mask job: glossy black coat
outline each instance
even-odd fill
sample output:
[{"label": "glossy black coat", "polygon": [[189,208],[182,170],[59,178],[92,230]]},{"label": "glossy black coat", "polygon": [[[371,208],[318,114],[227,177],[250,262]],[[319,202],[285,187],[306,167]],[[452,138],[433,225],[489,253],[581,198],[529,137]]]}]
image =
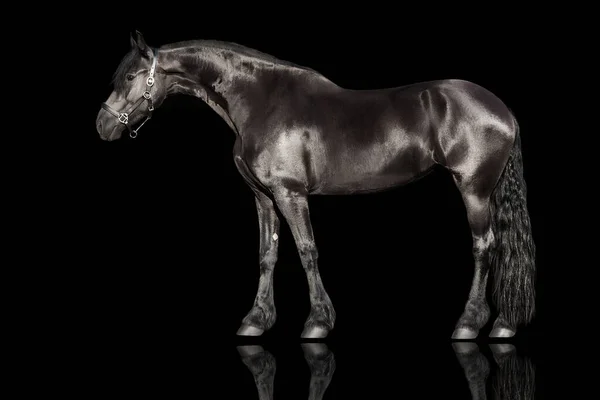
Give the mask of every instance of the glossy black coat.
[{"label": "glossy black coat", "polygon": [[[453,337],[463,339],[475,337],[491,315],[485,296],[488,274],[492,265],[495,281],[494,293],[499,312],[491,336],[513,336],[519,324],[529,322],[534,314],[534,247],[526,204],[526,188],[523,176],[518,124],[510,110],[498,97],[479,85],[461,80],[440,80],[381,90],[350,90],[339,86],[314,70],[293,64],[236,44],[211,41],[191,41],[161,46],[157,53],[156,80],[151,92],[155,108],[159,107],[167,95],[179,93],[200,97],[226,121],[237,137],[233,152],[236,166],[255,194],[260,230],[261,277],[255,302],[238,333],[242,335],[259,335],[272,326],[276,318],[273,296],[273,269],[276,264],[280,221],[275,209],[280,211],[291,228],[308,280],[312,310],[306,322],[303,337],[324,337],[334,327],[335,311],[321,280],[317,265],[318,253],[311,225],[307,196],[375,192],[406,184],[425,175],[436,165],[446,168],[451,174],[464,200],[472,233],[475,273],[471,290],[463,315],[459,318]],[[154,58],[152,50],[138,33],[132,37],[132,48],[115,72],[115,89],[106,103],[114,110],[126,110],[142,96],[148,70]],[[100,137],[106,140],[118,139],[126,127],[102,108],[96,122]],[[128,120],[135,125],[148,114],[143,105]]]}]

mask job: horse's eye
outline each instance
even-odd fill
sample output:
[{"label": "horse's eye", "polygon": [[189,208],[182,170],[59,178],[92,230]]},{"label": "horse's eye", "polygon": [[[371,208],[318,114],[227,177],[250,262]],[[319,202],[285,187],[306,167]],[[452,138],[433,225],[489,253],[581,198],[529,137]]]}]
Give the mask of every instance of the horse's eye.
[{"label": "horse's eye", "polygon": [[131,74],[127,74],[126,78],[128,81],[132,81],[135,77],[135,75]]}]

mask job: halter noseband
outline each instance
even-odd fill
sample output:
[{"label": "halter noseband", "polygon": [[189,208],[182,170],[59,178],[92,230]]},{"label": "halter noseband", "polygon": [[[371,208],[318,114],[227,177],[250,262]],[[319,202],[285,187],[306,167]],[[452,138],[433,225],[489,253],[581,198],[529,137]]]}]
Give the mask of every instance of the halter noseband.
[{"label": "halter noseband", "polygon": [[[120,113],[113,109],[106,103],[102,103],[101,107],[112,115],[117,118],[119,122],[125,125],[128,129],[131,138],[136,138],[139,130],[152,116],[152,112],[154,109],[153,103],[150,91],[155,81],[154,75],[158,56],[157,49],[153,49],[153,60],[149,75],[146,81],[146,89],[138,100],[128,109],[124,112]],[[136,129],[132,129],[129,123],[129,117],[144,101],[148,101],[148,114],[143,122]]]}]

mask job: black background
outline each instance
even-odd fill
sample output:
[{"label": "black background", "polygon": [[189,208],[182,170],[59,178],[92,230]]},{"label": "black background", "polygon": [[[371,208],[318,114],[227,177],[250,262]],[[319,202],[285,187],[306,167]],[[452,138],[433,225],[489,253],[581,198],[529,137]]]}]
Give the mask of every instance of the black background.
[{"label": "black background", "polygon": [[[73,338],[90,338],[95,356],[111,354],[109,343],[118,343],[117,348],[150,356],[143,349],[178,358],[178,369],[194,364],[180,379],[199,375],[196,369],[209,364],[215,380],[222,379],[221,393],[254,395],[251,376],[237,357],[235,344],[261,343],[278,358],[277,391],[287,398],[306,398],[309,374],[300,349],[300,333],[310,308],[306,280],[288,226],[282,223],[278,261],[275,274],[275,300],[279,319],[263,339],[245,339],[234,336],[239,324],[252,305],[258,283],[258,227],[253,195],[232,163],[234,135],[223,120],[199,99],[182,96],[168,98],[134,140],[126,137],[117,142],[101,142],[93,124],[101,104],[111,92],[110,77],[129,47],[129,34],[140,29],[150,47],[193,38],[232,41],[315,69],[343,87],[357,89],[382,88],[435,79],[455,78],[473,81],[493,91],[513,110],[520,124],[530,213],[538,252],[538,314],[532,325],[519,331],[522,351],[539,360],[545,356],[536,350],[551,322],[548,289],[552,268],[546,252],[545,173],[547,152],[540,136],[547,135],[536,122],[545,111],[535,87],[545,70],[544,61],[550,39],[539,26],[513,16],[506,29],[499,29],[495,19],[463,17],[441,23],[408,13],[379,23],[367,17],[313,17],[281,11],[276,19],[263,14],[256,20],[241,11],[229,16],[226,25],[218,12],[195,13],[179,10],[187,17],[184,22],[168,25],[142,17],[132,22],[114,15],[81,26],[78,37],[86,45],[73,62],[86,81],[76,78],[88,95],[74,104],[82,123],[68,131],[68,144],[52,160],[62,173],[45,187],[52,195],[50,240],[57,243],[48,250],[63,267],[52,272],[65,285],[53,295],[64,300],[64,307],[56,311],[74,325]],[[335,398],[378,385],[393,385],[398,371],[366,366],[355,360],[358,355],[385,356],[392,364],[412,371],[401,375],[407,385],[421,386],[433,375],[451,382],[438,392],[469,396],[465,380],[450,347],[450,336],[467,298],[472,279],[471,238],[460,196],[449,176],[442,171],[403,188],[373,195],[310,197],[310,210],[318,248],[321,275],[337,312],[337,323],[327,342],[338,358],[338,382],[324,398]],[[489,327],[481,332],[484,348]],[[343,384],[358,379],[358,388]],[[184,351],[195,361],[182,361]],[[166,20],[171,11],[158,12]],[[114,369],[127,368],[115,361]]]}]

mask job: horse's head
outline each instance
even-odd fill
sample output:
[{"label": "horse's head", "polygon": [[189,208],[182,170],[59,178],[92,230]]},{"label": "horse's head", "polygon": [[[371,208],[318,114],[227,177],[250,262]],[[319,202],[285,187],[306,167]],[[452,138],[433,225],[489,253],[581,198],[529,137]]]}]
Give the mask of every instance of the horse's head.
[{"label": "horse's head", "polygon": [[[162,103],[166,95],[165,78],[158,65],[158,56],[157,51],[149,47],[145,42],[142,34],[136,31],[131,37],[131,49],[121,62],[114,74],[113,81],[114,87],[113,91],[98,113],[96,123],[97,131],[102,139],[110,141],[120,138],[126,128],[132,137],[137,136],[137,131],[152,115],[152,111]],[[143,121],[135,130],[134,126],[141,121]]]}]

